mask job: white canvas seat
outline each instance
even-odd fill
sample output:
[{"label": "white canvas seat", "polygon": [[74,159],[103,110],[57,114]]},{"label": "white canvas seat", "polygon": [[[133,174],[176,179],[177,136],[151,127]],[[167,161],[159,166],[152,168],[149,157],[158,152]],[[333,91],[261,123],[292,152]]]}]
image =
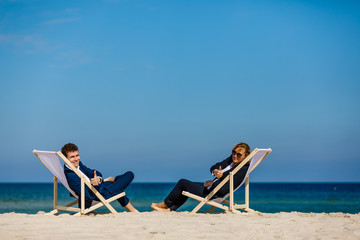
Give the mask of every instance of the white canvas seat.
[{"label": "white canvas seat", "polygon": [[[200,210],[200,208],[206,204],[212,206],[208,212],[212,212],[215,208],[219,208],[228,211],[236,213],[242,213],[236,209],[241,209],[245,211],[254,211],[249,208],[249,175],[261,162],[268,154],[272,151],[271,148],[265,149],[258,149],[256,148],[236,167],[231,171],[227,177],[220,182],[216,188],[212,191],[204,198],[188,192],[183,190],[182,194],[186,196],[194,199],[200,202],[192,211],[194,213]],[[233,183],[233,177],[243,166],[249,162],[250,160],[250,165],[244,178],[241,184],[235,189]],[[234,203],[234,192],[241,187],[245,182],[245,204],[238,205]],[[230,191],[225,197],[219,198],[211,199],[216,193],[219,189],[228,183]],[[225,200],[229,197],[229,201]],[[227,204],[227,205],[220,204],[222,203]]]},{"label": "white canvas seat", "polygon": [[[125,196],[125,192],[119,194],[109,199],[105,199],[91,184],[88,179],[85,178],[78,169],[74,167],[71,163],[60,151],[56,152],[52,151],[42,151],[34,150],[33,152],[50,171],[54,176],[54,210],[47,214],[55,214],[61,211],[70,211],[77,212],[77,214],[86,214],[100,207],[105,206],[109,209],[111,213],[118,213],[109,203],[121,197]],[[81,208],[76,208],[72,206],[78,203],[79,196],[76,195],[74,191],[70,188],[64,173],[62,165],[60,159],[61,159],[70,167],[81,180]],[[64,206],[59,206],[58,203],[57,191],[58,193],[57,184],[58,179],[63,185],[77,200],[74,201]],[[100,201],[94,201],[91,207],[87,209],[84,208],[85,204],[85,185],[93,192]]]}]

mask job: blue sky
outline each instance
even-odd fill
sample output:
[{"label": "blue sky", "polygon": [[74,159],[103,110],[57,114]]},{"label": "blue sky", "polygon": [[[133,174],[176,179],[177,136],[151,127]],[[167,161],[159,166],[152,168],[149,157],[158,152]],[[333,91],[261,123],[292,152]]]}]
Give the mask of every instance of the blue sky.
[{"label": "blue sky", "polygon": [[134,171],[136,182],[173,182],[183,178],[199,181],[210,179],[209,169],[211,165],[226,158],[236,142],[247,142],[252,149],[270,147],[274,150],[253,174],[252,180],[259,182],[359,182],[360,159],[358,154],[360,130],[360,3],[355,1],[99,1],[0,1],[0,182],[52,182],[51,174],[32,153],[32,149],[47,150],[60,150],[65,143],[72,142],[79,146],[81,159],[87,166],[98,169],[106,176],[119,174],[128,170]]}]

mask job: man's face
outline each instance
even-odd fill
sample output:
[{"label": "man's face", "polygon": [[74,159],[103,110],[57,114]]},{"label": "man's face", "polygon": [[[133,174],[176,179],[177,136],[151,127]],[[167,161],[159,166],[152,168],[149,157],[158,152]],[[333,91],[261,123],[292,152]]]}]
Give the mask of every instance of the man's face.
[{"label": "man's face", "polygon": [[78,151],[71,151],[73,152],[68,152],[67,155],[68,160],[73,164],[73,166],[77,168],[79,165],[80,158],[79,153]]}]

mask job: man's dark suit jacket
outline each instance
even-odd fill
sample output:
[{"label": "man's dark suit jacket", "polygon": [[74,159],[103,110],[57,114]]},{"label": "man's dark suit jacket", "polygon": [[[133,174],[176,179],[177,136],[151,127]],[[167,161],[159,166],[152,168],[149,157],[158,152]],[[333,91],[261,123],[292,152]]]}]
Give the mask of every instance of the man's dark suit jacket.
[{"label": "man's dark suit jacket", "polygon": [[[81,179],[69,168],[65,165],[64,166],[64,172],[69,185],[72,190],[78,195],[79,199],[79,206],[80,208],[81,200]],[[97,198],[93,192],[85,185],[85,208],[89,208],[91,206],[93,199],[97,200]],[[80,170],[90,179],[94,177],[94,170],[89,168],[88,168],[80,162],[79,163]],[[96,175],[102,178],[102,174],[98,171],[96,171]],[[102,188],[101,184],[97,186],[93,186],[98,190]]]}]

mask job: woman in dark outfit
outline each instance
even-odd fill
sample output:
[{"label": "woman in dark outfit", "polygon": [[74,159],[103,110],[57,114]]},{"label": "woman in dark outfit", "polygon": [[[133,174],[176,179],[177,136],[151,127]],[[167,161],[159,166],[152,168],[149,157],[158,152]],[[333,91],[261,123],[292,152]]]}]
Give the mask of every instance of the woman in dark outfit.
[{"label": "woman in dark outfit", "polygon": [[[250,147],[245,143],[239,143],[233,148],[232,153],[229,157],[222,161],[217,163],[210,168],[210,172],[215,176],[215,179],[207,181],[204,183],[198,182],[194,182],[184,179],[179,180],[178,182],[170,193],[165,199],[164,202],[158,203],[153,203],[151,206],[153,210],[158,211],[167,212],[172,211],[176,211],[179,207],[185,203],[188,198],[187,196],[182,195],[182,191],[186,191],[202,197],[206,197],[230,172],[233,169],[245,159],[250,153]],[[246,174],[249,164],[245,164],[234,176],[234,189],[240,185],[244,178]],[[223,197],[229,193],[229,184],[225,184],[212,198]]]}]

